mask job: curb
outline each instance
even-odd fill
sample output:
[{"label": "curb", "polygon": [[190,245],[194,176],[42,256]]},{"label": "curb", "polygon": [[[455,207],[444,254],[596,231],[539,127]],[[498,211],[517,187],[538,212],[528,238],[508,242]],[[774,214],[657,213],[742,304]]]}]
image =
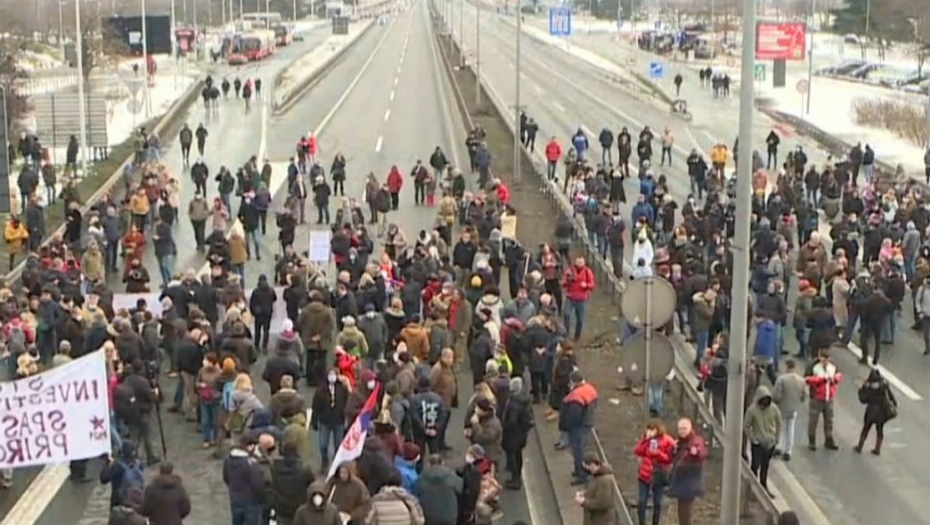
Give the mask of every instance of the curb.
[{"label": "curb", "polygon": [[[197,104],[203,87],[204,79],[198,79],[178,98],[161,118],[151,132],[161,137],[161,132],[170,125],[180,115],[186,112],[192,104]],[[125,167],[132,162],[134,155],[130,154],[113,173],[86,201],[80,208],[82,215],[86,215],[91,209],[119,180]],[[19,280],[26,265],[26,259],[18,264],[14,269],[6,274],[5,278],[8,283]],[[45,247],[49,245],[51,239],[62,236],[65,230],[64,223],[48,234],[40,246]]]},{"label": "curb", "polygon": [[[685,379],[691,372],[686,369],[679,350],[674,367],[675,376],[673,383],[678,386],[678,393],[681,407],[685,406],[684,399],[687,398],[691,404],[690,414],[695,420],[700,419],[704,428],[709,429],[713,434],[713,440],[723,442],[725,434],[723,427],[718,423],[704,403],[700,393]],[[588,240],[585,227],[579,219],[572,219],[575,242],[584,248],[587,253],[587,260],[597,262],[592,267],[601,281],[610,283],[611,287],[609,294],[613,303],[619,307],[619,301],[626,284],[616,277]],[[539,157],[531,156],[527,150],[521,148],[526,170],[532,170],[542,193],[548,196],[557,210],[571,217],[571,206],[567,198],[554,183],[546,183],[545,168],[539,151]],[[744,460],[741,464],[741,475],[744,487],[754,500],[760,503],[767,515],[770,523],[774,523],[781,511],[776,505],[775,501],[768,496],[758,480],[752,473]],[[483,82],[482,87],[492,103],[496,113],[507,125],[511,133],[515,133],[513,119],[507,116],[509,109],[492,87]],[[618,483],[615,483],[616,510],[620,515],[620,523],[635,523]],[[596,448],[603,458],[603,448],[597,433],[593,430],[592,437]],[[748,503],[749,498],[743,497],[743,504]]]},{"label": "curb", "polygon": [[[282,101],[278,101],[276,95],[273,99],[272,114],[278,116],[288,111],[294,104],[299,99],[309,90],[317,84],[338,64],[348,51],[352,48],[377,24],[373,23],[368,23],[368,25],[361,31],[356,36],[311,73],[310,75],[299,83],[286,95]],[[284,73],[290,66],[283,68],[275,80],[274,86],[276,92],[280,79],[280,75]],[[313,50],[307,52],[310,54]]]}]

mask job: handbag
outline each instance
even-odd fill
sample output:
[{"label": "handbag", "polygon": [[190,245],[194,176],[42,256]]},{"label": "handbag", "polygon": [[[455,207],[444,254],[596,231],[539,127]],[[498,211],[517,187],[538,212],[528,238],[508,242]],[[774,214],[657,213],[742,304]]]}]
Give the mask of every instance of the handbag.
[{"label": "handbag", "polygon": [[654,465],[652,473],[650,482],[651,486],[656,487],[666,487],[669,483],[669,473],[667,469],[663,467],[659,467]]},{"label": "handbag", "polygon": [[889,387],[885,384],[884,389],[883,407],[886,417],[886,422],[891,420],[897,417],[898,413],[898,408],[891,396]]}]

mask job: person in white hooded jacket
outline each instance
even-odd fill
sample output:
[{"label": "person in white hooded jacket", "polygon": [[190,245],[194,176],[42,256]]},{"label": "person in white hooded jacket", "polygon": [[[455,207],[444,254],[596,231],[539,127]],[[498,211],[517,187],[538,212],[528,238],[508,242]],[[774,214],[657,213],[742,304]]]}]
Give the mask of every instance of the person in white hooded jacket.
[{"label": "person in white hooded jacket", "polygon": [[635,267],[640,266],[639,261],[643,260],[646,267],[652,268],[655,255],[653,245],[645,229],[641,229],[637,236],[637,241],[634,245],[633,250],[633,255],[632,260]]}]

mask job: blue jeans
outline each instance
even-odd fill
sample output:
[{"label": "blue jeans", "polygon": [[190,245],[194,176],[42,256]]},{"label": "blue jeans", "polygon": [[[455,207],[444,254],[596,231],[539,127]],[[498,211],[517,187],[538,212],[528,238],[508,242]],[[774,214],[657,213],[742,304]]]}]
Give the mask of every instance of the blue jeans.
[{"label": "blue jeans", "polygon": [[696,358],[699,360],[703,359],[709,344],[709,331],[705,330],[694,333],[694,336],[696,344]]},{"label": "blue jeans", "polygon": [[921,317],[921,323],[924,345],[924,354],[930,354],[930,317]]},{"label": "blue jeans", "polygon": [[167,286],[167,284],[171,281],[175,266],[175,255],[165,255],[158,258],[159,271],[161,276],[163,285]]},{"label": "blue jeans", "polygon": [[205,443],[213,443],[216,438],[216,421],[217,405],[214,403],[208,403],[200,402],[201,424],[201,431],[204,444]]},{"label": "blue jeans", "polygon": [[552,180],[556,178],[557,172],[557,162],[547,162],[547,176],[548,180]]},{"label": "blue jeans", "polygon": [[916,257],[912,257],[904,259],[904,270],[907,281],[909,283],[913,282],[915,275],[915,265]]},{"label": "blue jeans", "polygon": [[583,465],[586,443],[586,439],[589,432],[589,428],[573,429],[568,432],[568,443],[572,453],[574,468],[573,477],[582,480],[587,479],[589,475]]},{"label": "blue jeans", "polygon": [[244,286],[245,280],[245,264],[233,264],[232,267],[232,271],[240,276],[241,281]]},{"label": "blue jeans", "polygon": [[263,508],[261,504],[241,504],[231,502],[230,505],[232,521],[231,522],[232,525],[260,525]]},{"label": "blue jeans", "polygon": [[810,357],[809,340],[810,330],[806,328],[795,328],[795,334],[799,347],[799,356],[806,359]]},{"label": "blue jeans", "polygon": [[566,298],[565,303],[565,309],[563,317],[566,333],[570,333],[572,313],[574,315],[576,321],[574,333],[574,339],[578,340],[582,334],[586,308],[586,301],[577,301]]},{"label": "blue jeans", "polygon": [[330,458],[329,453],[328,455],[330,440],[332,440],[334,451],[339,449],[344,436],[344,429],[343,425],[331,426],[320,424],[318,432],[318,444],[320,456],[324,463],[327,463]]},{"label": "blue jeans", "polygon": [[656,524],[660,522],[661,518],[663,497],[665,487],[661,485],[657,485],[649,484],[639,481],[638,500],[637,510],[638,518],[639,525],[646,525],[646,513],[649,499],[652,495],[653,503],[653,519],[652,523]]},{"label": "blue jeans", "polygon": [[663,380],[658,382],[649,383],[647,390],[647,395],[649,410],[660,416],[664,413],[664,384]]},{"label": "blue jeans", "polygon": [[842,342],[842,347],[847,347],[851,340],[853,335],[856,330],[859,319],[859,312],[851,309],[849,313],[847,325],[844,331]]},{"label": "blue jeans", "polygon": [[230,193],[220,193],[220,198],[223,205],[228,213],[232,216],[232,213]]},{"label": "blue jeans", "polygon": [[123,441],[117,419],[114,413],[111,412],[109,419],[110,424],[111,446],[114,451],[122,451]]},{"label": "blue jeans", "polygon": [[[256,259],[260,259],[260,247],[258,231],[254,230],[255,231],[245,231],[245,237],[247,252],[247,254],[250,258],[254,255]],[[254,245],[254,251],[253,253],[249,245]]]},{"label": "blue jeans", "polygon": [[881,337],[882,343],[890,344],[894,344],[894,336],[896,329],[896,324],[897,310],[893,308],[886,318],[886,322],[882,324]]},{"label": "blue jeans", "polygon": [[184,394],[184,390],[185,386],[183,377],[179,373],[177,383],[173,398],[173,402],[175,407],[179,409],[183,406]]}]

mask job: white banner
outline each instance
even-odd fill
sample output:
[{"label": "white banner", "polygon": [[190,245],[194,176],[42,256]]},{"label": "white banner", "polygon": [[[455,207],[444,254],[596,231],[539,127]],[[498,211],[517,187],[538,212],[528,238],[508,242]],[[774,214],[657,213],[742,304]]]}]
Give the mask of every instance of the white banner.
[{"label": "white banner", "polygon": [[37,375],[12,382],[0,383],[0,469],[50,464],[97,457],[111,452],[108,392],[104,351],[100,350],[62,366]]}]

